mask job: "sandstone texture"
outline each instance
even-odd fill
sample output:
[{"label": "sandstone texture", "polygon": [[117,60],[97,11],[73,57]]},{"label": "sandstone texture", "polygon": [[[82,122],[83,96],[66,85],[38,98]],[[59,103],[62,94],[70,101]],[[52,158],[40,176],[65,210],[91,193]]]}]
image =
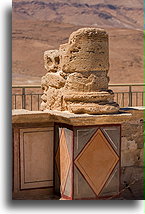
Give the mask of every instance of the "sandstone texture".
[{"label": "sandstone texture", "polygon": [[82,28],[77,31],[72,33],[67,44],[60,46],[61,57],[60,64],[60,69],[66,72],[71,72],[71,73],[75,72],[100,71],[107,71],[109,68],[109,64],[108,35],[105,31],[101,29],[91,28]]},{"label": "sandstone texture", "polygon": [[105,30],[96,28],[83,28],[71,33],[68,43],[59,46],[59,50],[49,50],[44,53],[44,66],[48,73],[44,76],[42,78],[41,84],[43,91],[41,107],[41,110],[51,110],[68,111],[72,113],[104,114],[109,113],[117,113],[119,110],[119,105],[114,102],[114,94],[112,90],[108,90],[108,86],[109,78],[107,75],[109,68],[109,56],[108,39],[108,35]]},{"label": "sandstone texture", "polygon": [[144,140],[144,112],[143,108],[142,110],[131,108],[127,110],[128,114],[130,112],[132,115],[128,121],[123,122],[122,126],[121,143],[121,170],[122,168],[121,177],[121,188],[124,189],[128,184],[129,186],[130,187],[125,190],[127,191],[122,192],[122,197],[126,198],[127,199],[143,199],[144,193]]},{"label": "sandstone texture", "polygon": [[57,50],[47,50],[49,51],[45,51],[44,54],[44,63],[45,69],[49,72],[56,72],[58,68],[59,60],[59,51]]}]

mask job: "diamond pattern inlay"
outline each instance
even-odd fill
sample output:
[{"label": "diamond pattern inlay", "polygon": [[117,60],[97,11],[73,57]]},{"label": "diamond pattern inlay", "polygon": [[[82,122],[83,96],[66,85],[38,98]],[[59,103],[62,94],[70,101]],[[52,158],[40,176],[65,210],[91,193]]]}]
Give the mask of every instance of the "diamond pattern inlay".
[{"label": "diamond pattern inlay", "polygon": [[60,140],[60,141],[56,155],[56,157],[55,158],[58,170],[59,171],[60,179],[61,192],[65,191],[64,190],[65,185],[66,181],[70,166],[71,161],[70,158],[67,146],[66,139],[64,131],[64,130],[63,128],[61,133]]},{"label": "diamond pattern inlay", "polygon": [[98,196],[99,194],[110,175],[112,171],[117,163],[119,159],[118,155],[115,152],[103,134],[99,128],[97,131],[78,156],[75,160],[75,163],[78,168],[91,187]]}]

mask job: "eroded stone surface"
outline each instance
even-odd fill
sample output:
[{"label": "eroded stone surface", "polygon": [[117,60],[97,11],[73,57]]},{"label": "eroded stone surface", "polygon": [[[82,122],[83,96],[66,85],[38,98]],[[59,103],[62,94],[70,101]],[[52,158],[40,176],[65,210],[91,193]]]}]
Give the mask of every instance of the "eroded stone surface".
[{"label": "eroded stone surface", "polygon": [[81,91],[82,92],[90,92],[94,91],[107,90],[108,86],[108,78],[106,76],[105,72],[101,72],[100,74],[90,73],[92,74],[85,75],[81,73],[75,72],[76,73],[71,73],[68,77],[66,81],[65,88],[65,90],[77,91],[77,92]]},{"label": "eroded stone surface", "polygon": [[108,35],[105,30],[96,28],[83,28],[71,33],[68,43],[61,45],[60,46],[59,50],[52,50],[44,52],[44,61],[45,67],[48,72],[44,77],[42,77],[41,85],[44,92],[42,98],[41,109],[43,110],[47,109],[52,110],[68,111],[72,113],[104,114],[109,113],[117,113],[119,110],[119,105],[113,101],[114,99],[114,93],[110,90],[108,90],[108,86],[109,78],[107,75],[109,67]]},{"label": "eroded stone surface", "polygon": [[71,73],[75,72],[96,71],[108,71],[109,67],[109,62],[108,41],[108,35],[103,29],[91,28],[82,28],[77,31],[72,33],[70,36],[68,44],[66,44],[62,46],[60,46],[61,57],[60,64],[60,69],[66,72],[71,72]]},{"label": "eroded stone surface", "polygon": [[121,124],[124,122],[128,122],[132,115],[133,114],[129,113],[107,114],[99,115],[80,114],[76,114],[64,111],[53,110],[37,111],[31,111],[22,109],[18,109],[16,110],[12,110],[12,122],[13,124],[32,123],[51,123],[49,122],[63,123],[74,126],[90,126],[94,125],[111,124]]},{"label": "eroded stone surface", "polygon": [[58,68],[59,60],[59,51],[57,50],[47,50],[49,51],[45,51],[44,54],[44,63],[45,69],[49,72],[56,72]]}]

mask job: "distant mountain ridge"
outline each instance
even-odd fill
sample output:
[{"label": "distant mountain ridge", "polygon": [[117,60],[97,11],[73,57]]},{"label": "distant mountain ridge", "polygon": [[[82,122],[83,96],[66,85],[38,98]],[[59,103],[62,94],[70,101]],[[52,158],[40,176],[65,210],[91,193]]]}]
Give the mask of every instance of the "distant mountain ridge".
[{"label": "distant mountain ridge", "polygon": [[109,33],[109,60],[110,64],[109,75],[111,83],[118,83],[143,82],[143,22],[144,18],[143,13],[143,0],[61,0],[13,0],[12,21],[12,36],[13,46],[12,44],[13,54],[12,58],[13,66],[13,84],[40,84],[41,78],[45,73],[43,58],[44,51],[51,49],[58,49],[60,44],[63,44],[67,42],[69,37],[72,32],[82,27],[98,27],[103,28]]},{"label": "distant mountain ridge", "polygon": [[16,19],[28,19],[45,21],[49,21],[61,23],[67,23],[75,25],[87,25],[99,27],[101,26],[105,27],[118,28],[127,28],[138,29],[143,30],[143,0],[131,0],[133,1],[127,0],[120,1],[114,0],[78,0],[80,1],[74,0],[56,0],[52,1],[48,0],[34,0],[30,1],[26,0],[13,0],[13,17]]}]

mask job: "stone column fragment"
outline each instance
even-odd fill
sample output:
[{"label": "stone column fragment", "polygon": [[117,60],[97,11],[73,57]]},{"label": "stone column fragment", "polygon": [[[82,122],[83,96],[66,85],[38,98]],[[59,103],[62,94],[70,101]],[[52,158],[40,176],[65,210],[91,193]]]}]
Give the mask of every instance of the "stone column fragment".
[{"label": "stone column fragment", "polygon": [[44,95],[42,97],[42,102],[41,106],[42,110],[48,109],[53,110],[68,111],[74,113],[103,114],[108,113],[114,113],[118,112],[119,108],[118,104],[114,102],[114,93],[110,90],[108,90],[108,86],[109,78],[107,75],[109,68],[109,56],[108,39],[108,35],[105,30],[96,28],[83,28],[71,33],[68,43],[59,46],[59,50],[54,50],[46,51],[44,55],[45,67],[48,72],[42,79],[42,87],[44,91]]}]

